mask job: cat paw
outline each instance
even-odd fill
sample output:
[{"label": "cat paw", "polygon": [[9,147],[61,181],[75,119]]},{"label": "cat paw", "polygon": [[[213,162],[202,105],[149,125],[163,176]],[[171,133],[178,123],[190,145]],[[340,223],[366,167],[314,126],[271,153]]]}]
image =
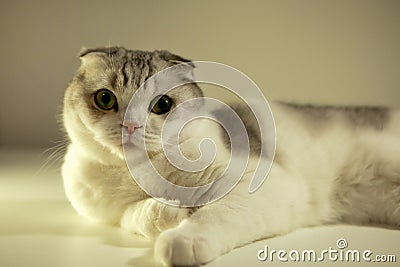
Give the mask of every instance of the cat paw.
[{"label": "cat paw", "polygon": [[180,222],[189,217],[189,209],[172,206],[164,204],[154,199],[148,199],[144,205],[143,209],[144,213],[141,219],[141,225],[140,230],[141,234],[151,239],[153,239],[159,235],[159,234],[167,229],[177,226]]},{"label": "cat paw", "polygon": [[170,229],[160,234],[155,243],[154,253],[155,259],[165,266],[198,266],[209,262],[213,260],[217,257],[222,254],[216,245],[218,242],[210,240],[206,236],[202,236],[201,232],[197,231],[194,229],[183,231],[179,228]]}]

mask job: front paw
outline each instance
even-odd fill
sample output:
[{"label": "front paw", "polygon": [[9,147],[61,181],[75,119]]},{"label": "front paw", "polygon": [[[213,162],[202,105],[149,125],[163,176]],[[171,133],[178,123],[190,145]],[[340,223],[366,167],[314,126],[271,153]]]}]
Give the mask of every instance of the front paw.
[{"label": "front paw", "polygon": [[177,226],[180,222],[189,217],[189,213],[190,209],[171,206],[162,203],[154,199],[148,199],[144,204],[143,208],[144,214],[142,214],[142,218],[138,218],[140,221],[139,230],[141,234],[151,239],[153,239],[159,235],[159,234],[167,229]]},{"label": "front paw", "polygon": [[209,262],[213,260],[223,253],[220,248],[219,250],[217,239],[212,241],[209,236],[195,228],[191,229],[183,229],[179,228],[170,229],[160,234],[155,244],[155,259],[165,266],[198,266]]}]

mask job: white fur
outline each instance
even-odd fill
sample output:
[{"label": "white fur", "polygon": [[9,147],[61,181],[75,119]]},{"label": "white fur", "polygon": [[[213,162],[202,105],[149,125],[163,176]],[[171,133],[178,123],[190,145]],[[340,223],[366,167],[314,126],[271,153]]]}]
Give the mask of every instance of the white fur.
[{"label": "white fur", "polygon": [[125,229],[156,239],[155,248],[155,258],[167,265],[196,265],[208,262],[236,247],[246,244],[258,239],[286,233],[300,227],[339,222],[367,223],[372,222],[400,225],[400,114],[393,112],[389,126],[383,131],[350,127],[342,118],[338,117],[325,129],[313,129],[297,118],[295,114],[276,103],[271,107],[275,117],[277,132],[277,158],[265,183],[253,194],[248,194],[248,186],[254,166],[250,166],[246,175],[233,191],[218,201],[195,210],[192,215],[188,209],[168,206],[148,197],[138,187],[130,176],[122,158],[95,143],[84,147],[75,141],[84,138],[78,134],[80,126],[74,124],[68,127],[72,142],[69,147],[62,170],[67,195],[73,206],[81,215],[98,221],[121,225]]},{"label": "white fur", "polygon": [[[79,214],[92,220],[117,225],[133,233],[138,233],[155,240],[155,258],[165,265],[199,265],[210,261],[235,248],[259,239],[283,234],[301,227],[341,222],[356,223],[384,223],[400,226],[400,111],[390,111],[390,121],[385,122],[383,129],[353,125],[338,111],[331,111],[328,121],[306,118],[296,110],[281,104],[270,105],[275,119],[277,138],[276,158],[266,181],[256,192],[249,194],[247,190],[259,158],[252,157],[243,178],[229,194],[217,201],[199,208],[182,208],[165,205],[144,193],[132,178],[125,162],[121,144],[121,127],[128,104],[135,90],[133,85],[123,86],[123,79],[119,77],[114,88],[109,84],[110,76],[120,71],[123,64],[113,60],[111,49],[108,54],[90,53],[85,56],[79,72],[84,73],[89,81],[85,85],[76,77],[67,90],[64,103],[64,125],[71,141],[66,154],[62,172],[67,197]],[[147,124],[148,152],[156,168],[164,172],[166,178],[176,184],[191,186],[204,184],[216,179],[225,169],[229,155],[216,124],[203,120],[183,129],[180,149],[187,158],[196,159],[199,155],[198,144],[206,136],[214,141],[218,152],[215,160],[210,167],[202,171],[188,175],[171,166],[157,148],[160,146],[157,136],[164,118],[151,113]],[[93,108],[93,94],[100,88],[110,88],[118,99],[118,111],[90,113]],[[140,125],[147,118],[149,102],[146,93],[141,93],[132,113]],[[182,88],[170,93],[175,101],[186,100],[195,97],[190,88]],[[169,57],[178,58],[165,52],[153,52],[153,63],[165,68]],[[143,138],[144,128],[139,128],[134,134],[133,139]],[[134,168],[144,168],[138,161]],[[121,53],[133,53],[123,49],[119,48]]]}]

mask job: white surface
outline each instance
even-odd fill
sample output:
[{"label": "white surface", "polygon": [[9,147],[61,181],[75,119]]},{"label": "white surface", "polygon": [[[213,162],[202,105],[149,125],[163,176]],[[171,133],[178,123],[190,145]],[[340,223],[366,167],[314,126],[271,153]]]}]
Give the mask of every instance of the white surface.
[{"label": "white surface", "polygon": [[[54,168],[38,172],[41,159],[37,152],[15,151],[1,151],[0,156],[0,267],[35,266],[97,266],[157,266],[152,256],[152,244],[144,239],[110,226],[94,224],[78,216],[67,201],[63,193],[62,182],[59,172]],[[348,249],[356,249],[362,251],[367,248],[377,254],[396,255],[397,263],[379,263],[378,266],[398,266],[400,261],[400,231],[395,229],[351,226],[332,226],[298,230],[285,236],[263,240],[235,250],[207,265],[211,267],[222,266],[273,266],[286,264],[277,260],[261,262],[257,259],[257,252],[266,245],[271,249],[299,250],[314,249],[317,253],[330,247],[337,250],[336,241],[340,238],[345,238],[348,243]],[[298,266],[329,266],[333,265],[358,266],[364,266],[375,265],[371,263],[354,263],[332,262],[327,259],[323,262],[301,263],[288,263]]]}]

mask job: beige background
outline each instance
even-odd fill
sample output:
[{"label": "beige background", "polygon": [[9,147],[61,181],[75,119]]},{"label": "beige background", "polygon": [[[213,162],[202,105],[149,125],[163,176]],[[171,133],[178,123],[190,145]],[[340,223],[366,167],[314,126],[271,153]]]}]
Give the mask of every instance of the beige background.
[{"label": "beige background", "polygon": [[122,45],[136,49],[166,49],[192,59],[217,61],[230,65],[246,73],[261,87],[267,98],[304,102],[339,104],[370,104],[400,107],[400,1],[294,1],[95,1],[1,1],[0,8],[0,69],[1,104],[0,109],[0,147],[15,146],[49,146],[52,142],[62,138],[56,118],[59,112],[63,91],[79,63],[77,55],[82,46]]}]

